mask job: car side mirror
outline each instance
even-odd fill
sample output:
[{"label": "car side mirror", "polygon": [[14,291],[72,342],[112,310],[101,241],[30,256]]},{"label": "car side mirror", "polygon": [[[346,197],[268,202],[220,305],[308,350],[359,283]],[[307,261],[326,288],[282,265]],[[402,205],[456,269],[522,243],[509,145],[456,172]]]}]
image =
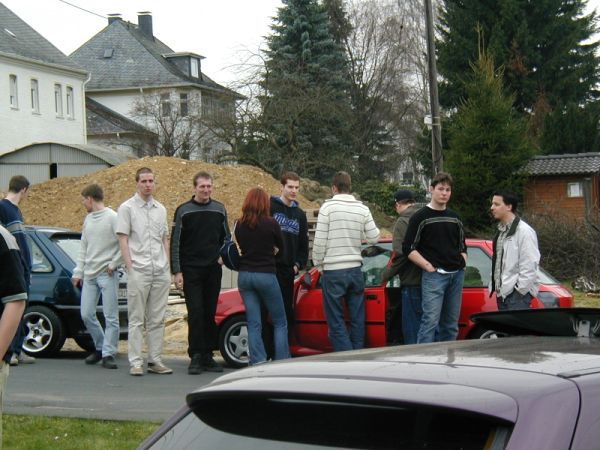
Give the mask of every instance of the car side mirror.
[{"label": "car side mirror", "polygon": [[310,272],[306,272],[302,277],[301,279],[301,283],[303,287],[307,288],[307,289],[312,287],[312,278]]}]

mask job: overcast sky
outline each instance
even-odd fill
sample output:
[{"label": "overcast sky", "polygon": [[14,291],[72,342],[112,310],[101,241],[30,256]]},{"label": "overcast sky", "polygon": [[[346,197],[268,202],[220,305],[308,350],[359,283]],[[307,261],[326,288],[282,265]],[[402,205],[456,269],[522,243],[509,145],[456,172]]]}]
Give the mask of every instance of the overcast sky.
[{"label": "overcast sky", "polygon": [[[206,57],[202,62],[202,71],[219,83],[227,84],[235,79],[234,66],[247,57],[248,51],[255,53],[264,42],[264,38],[270,31],[271,18],[277,14],[277,8],[283,5],[280,0],[64,0],[0,0],[6,6],[67,55],[75,50],[107,25],[106,15],[119,12],[125,20],[137,24],[137,12],[150,11],[153,17],[153,29],[155,36],[177,52],[194,52]],[[78,6],[104,17],[99,17],[68,4]]]},{"label": "overcast sky", "polygon": [[[202,62],[202,71],[219,83],[228,84],[236,79],[235,65],[247,58],[250,52],[255,54],[259,47],[264,45],[264,37],[269,34],[272,21],[282,0],[0,0],[3,3],[64,53],[68,55],[107,25],[106,16],[111,13],[120,13],[124,19],[137,24],[137,12],[150,11],[153,16],[153,29],[156,36],[176,52],[193,52],[207,57]],[[589,0],[588,7],[600,13],[600,0]],[[81,10],[68,4],[79,6],[102,17]]]}]

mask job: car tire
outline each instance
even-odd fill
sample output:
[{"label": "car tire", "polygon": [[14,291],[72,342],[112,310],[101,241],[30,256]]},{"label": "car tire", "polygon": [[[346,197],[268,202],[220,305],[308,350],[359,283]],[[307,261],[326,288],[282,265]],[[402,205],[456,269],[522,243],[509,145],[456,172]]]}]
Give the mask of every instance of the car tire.
[{"label": "car tire", "polygon": [[92,338],[89,336],[78,336],[73,338],[79,347],[88,352],[92,352],[96,350],[95,345]]},{"label": "car tire", "polygon": [[247,322],[244,315],[236,315],[226,320],[220,328],[218,341],[220,353],[227,364],[232,367],[236,368],[240,368],[248,366],[249,358],[248,335]]},{"label": "car tire", "polygon": [[58,352],[62,347],[66,339],[65,330],[61,320],[53,310],[47,307],[39,305],[33,305],[26,309],[23,319],[26,331],[26,335],[23,344],[23,350],[28,354],[34,356],[48,356]]},{"label": "car tire", "polygon": [[509,336],[507,333],[501,332],[494,330],[482,327],[477,327],[469,334],[469,339],[494,339],[501,338]]}]

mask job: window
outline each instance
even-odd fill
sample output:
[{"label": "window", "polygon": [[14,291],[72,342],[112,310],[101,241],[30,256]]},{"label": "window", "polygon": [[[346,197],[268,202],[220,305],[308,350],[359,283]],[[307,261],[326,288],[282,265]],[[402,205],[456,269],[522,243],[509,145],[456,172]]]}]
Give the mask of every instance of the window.
[{"label": "window", "polygon": [[583,187],[581,182],[575,182],[573,183],[568,183],[567,186],[567,196],[570,198],[579,197],[583,197]]},{"label": "window", "polygon": [[62,86],[59,84],[55,84],[54,86],[55,104],[55,112],[57,117],[63,117],[63,112],[62,91]]},{"label": "window", "polygon": [[188,115],[188,94],[186,93],[181,93],[180,96],[180,115],[184,117]]},{"label": "window", "polygon": [[74,118],[74,103],[73,92],[73,88],[67,85],[66,90],[66,114],[68,118]]},{"label": "window", "polygon": [[18,108],[18,93],[17,80],[17,76],[13,74],[12,73],[9,77],[10,91],[10,106],[15,109]]},{"label": "window", "polygon": [[170,94],[166,93],[168,94],[161,94],[160,96],[161,112],[161,116],[165,117],[170,115],[171,111],[170,98]]},{"label": "window", "polygon": [[31,85],[30,89],[31,93],[31,109],[33,113],[38,113],[40,112],[39,107],[39,93],[38,80],[34,79],[31,79]]},{"label": "window", "polygon": [[402,173],[402,180],[403,182],[408,184],[413,183],[414,179],[413,178],[413,172],[409,171]]},{"label": "window", "polygon": [[53,271],[53,267],[50,261],[46,257],[40,248],[33,240],[31,237],[27,236],[27,240],[28,244],[29,244],[32,262],[32,273],[49,273]]},{"label": "window", "polygon": [[491,267],[492,261],[489,255],[484,252],[481,248],[469,246],[467,250],[468,257],[467,260],[467,265],[465,269],[464,282],[463,286],[466,288],[483,287],[489,287],[491,280]]},{"label": "window", "polygon": [[199,76],[199,63],[198,59],[194,58],[190,58],[190,75],[193,77],[198,78]]}]

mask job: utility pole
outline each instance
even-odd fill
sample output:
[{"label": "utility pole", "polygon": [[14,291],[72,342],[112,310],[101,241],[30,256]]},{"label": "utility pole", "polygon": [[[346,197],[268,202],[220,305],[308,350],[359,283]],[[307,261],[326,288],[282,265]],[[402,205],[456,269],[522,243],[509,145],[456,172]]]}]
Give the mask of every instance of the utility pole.
[{"label": "utility pole", "polygon": [[437,79],[437,71],[435,51],[435,47],[432,4],[431,0],[424,0],[425,5],[427,37],[428,55],[429,81],[429,86],[432,128],[432,154],[433,170],[434,174],[443,170],[443,163],[440,114],[439,109],[439,101]]}]

